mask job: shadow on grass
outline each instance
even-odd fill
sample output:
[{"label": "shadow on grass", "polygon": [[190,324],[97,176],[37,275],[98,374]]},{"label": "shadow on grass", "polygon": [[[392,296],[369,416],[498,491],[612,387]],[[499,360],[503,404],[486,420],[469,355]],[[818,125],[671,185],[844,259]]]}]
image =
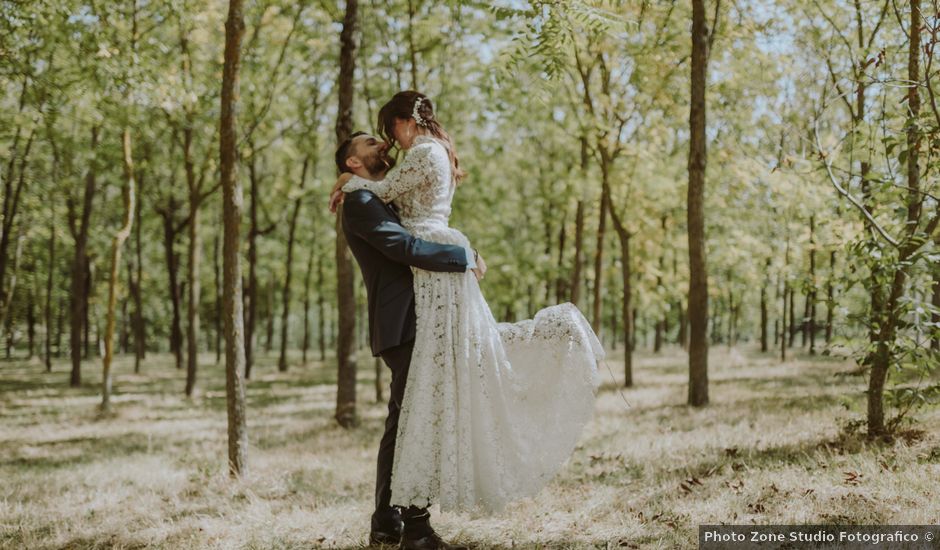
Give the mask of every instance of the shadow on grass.
[{"label": "shadow on grass", "polygon": [[149,437],[143,433],[127,433],[114,436],[80,437],[24,444],[23,447],[37,449],[25,455],[22,447],[12,452],[18,455],[0,459],[0,467],[26,467],[32,469],[56,469],[116,457],[126,457],[133,454],[160,451],[171,444],[162,439]]}]

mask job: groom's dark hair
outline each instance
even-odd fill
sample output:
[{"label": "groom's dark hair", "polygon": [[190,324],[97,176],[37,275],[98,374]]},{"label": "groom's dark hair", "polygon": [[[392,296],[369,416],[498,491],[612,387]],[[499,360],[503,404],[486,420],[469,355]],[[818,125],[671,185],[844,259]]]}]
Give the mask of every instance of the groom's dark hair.
[{"label": "groom's dark hair", "polygon": [[366,135],[366,132],[359,131],[352,134],[340,144],[335,153],[335,163],[340,173],[352,172],[346,164],[346,160],[351,156],[352,140],[357,137],[362,135]]}]

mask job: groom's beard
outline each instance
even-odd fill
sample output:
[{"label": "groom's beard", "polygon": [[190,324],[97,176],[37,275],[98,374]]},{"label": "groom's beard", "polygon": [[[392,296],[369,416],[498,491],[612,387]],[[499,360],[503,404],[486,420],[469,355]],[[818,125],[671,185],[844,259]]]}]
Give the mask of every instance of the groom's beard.
[{"label": "groom's beard", "polygon": [[384,177],[385,173],[393,167],[396,162],[394,158],[386,154],[377,154],[363,162],[364,166],[371,176],[375,178],[380,178]]}]

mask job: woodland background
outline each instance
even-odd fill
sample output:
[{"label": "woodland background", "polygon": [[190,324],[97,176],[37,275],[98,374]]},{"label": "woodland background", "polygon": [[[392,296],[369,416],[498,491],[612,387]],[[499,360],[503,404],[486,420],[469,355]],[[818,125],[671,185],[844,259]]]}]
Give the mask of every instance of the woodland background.
[{"label": "woodland background", "polygon": [[[497,319],[512,322],[562,300],[579,305],[609,350],[595,424],[551,493],[499,520],[481,519],[478,543],[673,545],[691,541],[696,522],[733,520],[728,510],[757,521],[937,523],[936,496],[917,488],[924,475],[937,475],[940,342],[940,259],[936,45],[940,39],[940,9],[935,1],[851,0],[569,1],[332,1],[0,0],[0,192],[0,317],[6,361],[0,363],[3,478],[14,480],[0,495],[0,545],[235,545],[360,545],[370,492],[371,464],[388,376],[369,353],[364,288],[325,204],[336,173],[332,158],[337,142],[354,130],[373,130],[378,108],[399,89],[429,94],[469,173],[457,192],[451,224],[465,232],[487,260],[484,293]],[[655,442],[641,454],[631,443],[665,427],[685,426],[671,465],[650,471],[666,450]],[[567,517],[556,534],[524,529],[533,508]],[[102,515],[68,482],[79,474],[100,494]],[[120,489],[144,482],[154,502],[128,506]],[[830,490],[803,487],[807,479],[829,467]],[[806,508],[768,494],[810,491]],[[56,520],[47,517],[58,493],[68,503]],[[623,501],[624,487],[637,484],[645,496]],[[753,431],[763,417],[773,445]],[[203,510],[188,519],[173,516],[179,508]],[[279,525],[283,505],[300,515]],[[164,505],[156,524],[137,524]],[[238,528],[229,514],[254,513]]]}]

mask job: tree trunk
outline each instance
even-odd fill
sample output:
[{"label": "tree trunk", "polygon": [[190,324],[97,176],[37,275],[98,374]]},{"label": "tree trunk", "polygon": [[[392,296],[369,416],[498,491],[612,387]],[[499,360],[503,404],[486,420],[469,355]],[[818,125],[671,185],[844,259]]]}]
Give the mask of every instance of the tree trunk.
[{"label": "tree trunk", "polygon": [[265,291],[266,300],[265,311],[266,332],[265,335],[265,352],[269,354],[272,350],[273,344],[274,322],[275,296],[275,282],[272,280],[267,283]]},{"label": "tree trunk", "polygon": [[807,328],[809,336],[809,352],[811,356],[816,354],[815,344],[816,328],[816,307],[817,295],[816,272],[816,251],[815,228],[815,216],[810,216],[810,233],[811,237],[810,248],[810,288],[808,296],[809,302],[809,311],[807,323]]},{"label": "tree trunk", "polygon": [[35,130],[31,130],[30,134],[23,152],[19,159],[18,175],[15,187],[13,187],[13,166],[16,155],[11,155],[8,165],[7,178],[4,183],[3,218],[0,227],[1,231],[0,236],[0,325],[5,320],[11,306],[15,287],[11,280],[10,288],[6,288],[6,278],[8,255],[8,251],[20,200],[20,194],[26,183],[26,167],[31,148],[35,135]]},{"label": "tree trunk", "polygon": [[796,324],[795,311],[795,301],[796,289],[792,288],[789,288],[789,315],[788,338],[788,347],[793,347],[796,333],[798,329],[799,325]]},{"label": "tree trunk", "polygon": [[33,358],[35,351],[35,324],[36,320],[35,311],[35,299],[33,289],[30,287],[27,297],[27,329],[28,351],[27,360],[31,360]]},{"label": "tree trunk", "polygon": [[558,258],[557,267],[558,273],[556,281],[556,302],[561,303],[567,299],[566,284],[567,282],[563,274],[564,258],[566,239],[566,223],[567,207],[566,207],[559,232],[558,251]]},{"label": "tree trunk", "polygon": [[[920,176],[920,159],[921,133],[916,125],[910,123],[907,127],[907,186],[908,190],[905,238],[900,248],[887,300],[882,310],[877,312],[877,340],[873,342],[874,352],[864,363],[871,366],[868,395],[867,427],[869,437],[882,436],[895,427],[886,425],[884,415],[883,394],[888,372],[892,363],[891,346],[895,340],[900,319],[898,305],[904,292],[908,271],[913,266],[909,259],[921,245],[916,234],[921,215]],[[907,102],[910,118],[915,121],[920,113],[920,98],[919,94],[920,74],[921,29],[923,22],[919,0],[911,0],[910,6],[908,82],[915,83],[907,88]]]},{"label": "tree trunk", "polygon": [[320,361],[325,361],[326,339],[326,313],[324,287],[324,277],[322,261],[322,256],[317,256],[317,284],[318,292],[317,296],[318,312],[318,340],[320,356]]},{"label": "tree trunk", "polygon": [[175,197],[171,195],[165,208],[162,208],[159,212],[163,220],[164,240],[164,247],[169,287],[169,293],[172,309],[172,314],[170,330],[170,350],[174,354],[176,369],[183,369],[181,314],[180,315],[181,288],[178,280],[179,256],[175,249],[175,245],[178,233],[176,214],[178,207]]},{"label": "tree trunk", "polygon": [[[70,378],[70,386],[78,388],[81,384],[82,332],[83,325],[88,325],[85,321],[88,303],[87,296],[88,292],[87,283],[88,268],[87,245],[87,240],[90,218],[96,186],[96,169],[97,159],[93,157],[85,178],[85,185],[80,224],[77,230],[71,222],[74,221],[74,213],[70,212],[70,226],[73,230],[73,236],[75,240],[75,249],[71,272],[70,313],[70,353],[72,366]],[[96,125],[91,132],[91,151],[97,151],[98,135],[99,129]]]},{"label": "tree trunk", "polygon": [[[602,195],[608,197],[603,202],[610,210],[612,222],[620,242],[621,254],[621,269],[623,289],[622,313],[624,340],[624,359],[625,387],[632,387],[633,381],[632,354],[635,348],[635,311],[632,304],[632,270],[630,252],[630,240],[632,236],[615,210],[610,197],[610,188],[605,176],[602,183]],[[604,174],[608,173],[604,168]]]},{"label": "tree trunk", "polygon": [[[940,351],[940,265],[935,265],[933,269],[933,279],[932,284],[933,288],[932,295],[932,304],[936,311],[931,314],[931,320],[934,325],[933,335],[931,341],[931,349]],[[940,234],[935,239],[935,246],[940,247]],[[827,325],[827,344],[830,336],[829,327]]]},{"label": "tree trunk", "polygon": [[835,265],[836,261],[836,250],[830,251],[830,268],[829,277],[827,283],[827,313],[825,335],[825,341],[827,345],[831,344],[833,330],[834,312],[835,305],[834,294]]},{"label": "tree trunk", "polygon": [[760,332],[761,352],[768,352],[768,338],[767,334],[768,326],[767,282],[769,275],[771,260],[768,258],[766,262],[766,273],[761,287],[760,302]]},{"label": "tree trunk", "polygon": [[[604,240],[606,229],[606,223],[607,211],[609,207],[609,195],[602,192],[600,204],[600,216],[599,220],[594,261],[594,274],[592,320],[592,324],[595,331],[600,337],[603,332],[601,315],[602,303],[602,292],[604,276],[603,265]],[[602,167],[603,173],[606,174],[610,167]],[[602,176],[606,180],[607,176]]]},{"label": "tree trunk", "polygon": [[224,316],[223,311],[224,306],[223,287],[221,279],[220,256],[220,242],[219,235],[216,233],[214,248],[214,256],[213,260],[214,266],[214,277],[216,298],[215,302],[215,319],[214,319],[216,330],[215,348],[216,352],[216,365],[220,362],[221,358],[222,340],[223,330],[222,325]]},{"label": "tree trunk", "polygon": [[188,233],[189,241],[187,279],[187,331],[186,335],[187,351],[186,359],[187,371],[185,390],[185,396],[191,397],[195,388],[198,362],[200,282],[199,273],[201,261],[201,247],[199,229],[200,220],[199,211],[201,204],[201,190],[196,178],[194,161],[192,157],[193,127],[193,116],[187,115],[187,126],[184,130],[184,164],[187,180],[189,216]]},{"label": "tree trunk", "polygon": [[[339,322],[339,332],[337,343],[338,382],[335,418],[342,427],[348,428],[359,424],[356,409],[356,364],[353,352],[355,340],[355,303],[352,260],[342,229],[342,207],[336,216],[336,232],[335,255],[337,270],[337,291]],[[352,117],[355,68],[355,59],[358,19],[358,0],[347,0],[343,26],[340,36],[340,71],[338,79],[338,113],[336,125],[337,143],[341,143],[351,135],[354,122]]]},{"label": "tree trunk", "polygon": [[307,365],[307,355],[310,343],[309,321],[310,305],[310,286],[313,267],[313,261],[315,250],[311,247],[308,257],[304,280],[304,291],[303,306],[304,310],[303,323],[302,358],[303,365]]},{"label": "tree trunk", "polygon": [[787,235],[786,245],[785,250],[784,265],[780,275],[783,280],[782,302],[781,313],[780,342],[781,362],[786,362],[786,350],[788,346],[788,332],[787,305],[790,294],[789,282],[787,276],[787,270],[789,266],[790,244],[789,235]]},{"label": "tree trunk", "polygon": [[[135,364],[134,369],[136,374],[140,372],[140,363],[146,356],[146,331],[142,297],[142,279],[143,269],[141,236],[142,220],[142,205],[144,181],[143,173],[137,176],[138,196],[136,203],[136,217],[138,221],[135,227],[136,277],[132,277],[132,292],[134,303],[134,316]],[[148,160],[145,154],[144,161]]]},{"label": "tree trunk", "polygon": [[248,279],[244,297],[245,305],[245,378],[250,379],[254,356],[253,348],[257,309],[257,277],[256,273],[257,257],[257,238],[259,231],[257,223],[258,186],[256,170],[256,156],[252,145],[252,153],[249,161],[250,199],[249,213],[250,223],[248,234],[248,258],[249,266]]},{"label": "tree trunk", "polygon": [[224,295],[226,354],[226,382],[228,433],[228,455],[230,476],[238,476],[246,473],[247,436],[244,382],[241,375],[245,369],[244,335],[240,270],[240,232],[242,201],[242,190],[237,175],[237,153],[236,116],[241,42],[245,30],[242,0],[229,0],[229,10],[225,26],[226,34],[221,102],[220,139],[220,165],[224,223]]},{"label": "tree trunk", "polygon": [[[282,373],[288,369],[286,354],[287,349],[289,317],[290,289],[292,277],[292,262],[294,242],[297,221],[302,204],[303,195],[301,194],[295,199],[294,208],[290,219],[287,249],[287,255],[285,264],[286,274],[282,297],[283,302],[280,349],[280,354],[278,364],[279,369]],[[299,192],[303,191],[310,159],[308,155],[304,160],[299,187]],[[304,360],[306,360],[306,334],[304,338]],[[304,328],[306,332],[306,308]],[[306,307],[306,295],[305,297],[305,309]]]},{"label": "tree trunk", "polygon": [[635,313],[632,303],[631,265],[630,250],[630,239],[632,235],[625,231],[621,233],[618,228],[620,238],[622,261],[622,280],[624,288],[624,294],[622,310],[624,345],[624,366],[625,380],[624,387],[633,387],[633,372],[632,355],[635,349],[634,334],[635,330],[634,323],[634,317],[631,312]]},{"label": "tree trunk", "polygon": [[707,325],[708,319],[708,286],[706,262],[704,204],[706,161],[706,79],[708,48],[708,32],[706,21],[704,0],[692,0],[692,34],[690,133],[689,178],[687,203],[688,207],[687,214],[690,275],[689,294],[690,344],[689,355],[689,382],[688,403],[693,406],[703,406],[708,404],[708,377],[707,373],[708,357]]},{"label": "tree trunk", "polygon": [[[667,225],[668,217],[664,215],[661,218],[661,228],[663,232],[663,246],[658,260],[659,270],[657,277],[657,291],[662,293],[663,287],[663,280],[662,276],[665,268],[665,245],[667,237]],[[666,320],[668,313],[664,312],[662,317],[657,322],[655,328],[654,349],[654,353],[659,353],[663,346],[667,323]]]},{"label": "tree trunk", "polygon": [[570,284],[569,284],[571,292],[570,297],[570,302],[577,306],[580,299],[581,280],[582,276],[583,252],[584,222],[584,200],[578,200],[576,212],[575,231],[575,252],[573,262],[573,269]]},{"label": "tree trunk", "polygon": [[129,236],[132,228],[135,209],[135,188],[130,131],[126,126],[122,136],[122,143],[125,181],[124,196],[124,204],[125,210],[124,223],[113,239],[112,243],[107,316],[104,341],[102,400],[101,407],[102,411],[108,412],[110,408],[110,399],[112,384],[111,364],[113,359],[113,349],[112,344],[115,326],[117,296],[119,287],[120,257],[123,244]]},{"label": "tree trunk", "polygon": [[45,355],[44,359],[46,368],[46,372],[51,372],[52,364],[51,360],[52,356],[51,352],[53,331],[52,320],[52,297],[54,285],[54,275],[56,264],[55,246],[56,234],[56,220],[53,212],[50,225],[49,254],[49,260],[46,284],[46,299],[44,315],[45,335]]}]

